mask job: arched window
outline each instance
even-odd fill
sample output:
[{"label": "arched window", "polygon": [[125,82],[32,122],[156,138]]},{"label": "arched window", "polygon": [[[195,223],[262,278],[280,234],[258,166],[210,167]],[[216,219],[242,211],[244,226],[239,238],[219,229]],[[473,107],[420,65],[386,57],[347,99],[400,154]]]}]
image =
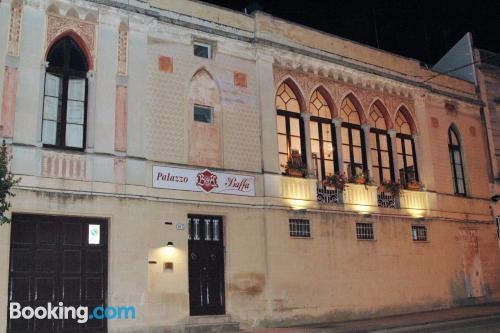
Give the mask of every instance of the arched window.
[{"label": "arched window", "polygon": [[448,133],[449,145],[448,143],[451,164],[452,168],[452,172],[454,188],[455,194],[466,196],[466,188],[464,172],[463,165],[463,161],[461,151],[461,146],[458,133],[457,133],[456,129],[450,126]]},{"label": "arched window", "polygon": [[277,112],[277,122],[279,153],[279,158],[280,170],[284,173],[286,168],[287,162],[292,156],[300,158],[305,165],[306,163],[305,154],[302,153],[305,152],[304,131],[303,121],[300,114],[301,110],[300,103],[290,85],[286,83],[282,83],[278,88],[275,101]]},{"label": "arched window", "polygon": [[331,116],[331,110],[325,98],[319,90],[315,90],[311,96],[309,103],[309,111],[311,115],[310,122],[311,149],[312,153],[313,168],[317,178],[322,181],[327,176],[333,174],[338,171],[336,146],[335,139],[335,127],[332,123]]},{"label": "arched window", "polygon": [[396,133],[397,143],[396,141],[398,163],[400,180],[403,185],[413,181],[419,181],[419,177],[416,157],[414,140],[412,136],[412,131],[409,121],[400,109],[397,114],[395,122]]},{"label": "arched window", "polygon": [[394,180],[393,162],[392,155],[391,139],[387,131],[387,126],[382,109],[382,106],[377,103],[374,103],[370,111],[369,117],[369,121],[371,125],[370,134],[371,155],[373,170],[373,178],[379,185],[384,181]]},{"label": "arched window", "polygon": [[83,51],[71,37],[64,37],[55,43],[50,50],[47,57],[48,65],[45,80],[44,102],[42,140],[44,145],[57,148],[83,150],[85,146],[85,135],[87,83],[86,76],[88,69],[88,64]]},{"label": "arched window", "polygon": [[345,169],[350,177],[363,172],[366,170],[366,161],[364,135],[361,126],[361,121],[358,109],[354,104],[352,98],[349,96],[342,101],[340,113],[342,120],[342,126],[341,130],[343,159],[345,165]]}]

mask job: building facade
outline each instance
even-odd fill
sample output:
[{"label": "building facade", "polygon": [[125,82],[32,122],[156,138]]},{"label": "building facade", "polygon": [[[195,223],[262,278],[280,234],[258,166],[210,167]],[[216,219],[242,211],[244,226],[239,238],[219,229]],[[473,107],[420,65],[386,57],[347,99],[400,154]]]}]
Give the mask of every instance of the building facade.
[{"label": "building facade", "polygon": [[[418,62],[275,18],[259,11],[250,16],[191,1],[0,1],[0,73],[1,137],[10,145],[12,171],[21,178],[12,201],[12,223],[0,228],[0,327],[12,333],[25,330],[74,331],[74,321],[12,320],[7,316],[10,302],[33,306],[50,302],[90,306],[136,306],[137,316],[134,320],[92,320],[82,326],[89,332],[157,332],[190,330],[213,323],[226,328],[281,325],[377,316],[491,301],[500,298],[500,254],[491,206],[488,173],[488,145],[480,112],[483,105],[472,83],[425,69]],[[332,175],[343,181],[342,173],[361,184],[331,187]],[[389,193],[382,182],[403,183],[404,190]]]}]

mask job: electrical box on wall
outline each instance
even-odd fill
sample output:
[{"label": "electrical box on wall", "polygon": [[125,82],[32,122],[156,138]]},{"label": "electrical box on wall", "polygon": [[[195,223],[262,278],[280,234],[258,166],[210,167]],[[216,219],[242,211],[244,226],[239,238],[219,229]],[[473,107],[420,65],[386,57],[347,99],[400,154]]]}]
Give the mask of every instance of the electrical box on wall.
[{"label": "electrical box on wall", "polygon": [[173,262],[164,262],[163,269],[164,272],[172,272],[173,270]]}]

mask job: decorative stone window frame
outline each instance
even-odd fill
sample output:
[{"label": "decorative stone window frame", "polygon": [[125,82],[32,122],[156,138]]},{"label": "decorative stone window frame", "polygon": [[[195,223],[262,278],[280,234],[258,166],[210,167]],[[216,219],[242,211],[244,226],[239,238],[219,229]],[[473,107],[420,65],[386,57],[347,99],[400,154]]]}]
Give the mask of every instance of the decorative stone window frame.
[{"label": "decorative stone window frame", "polygon": [[[217,47],[217,42],[212,40],[201,38],[194,36],[193,35],[191,44],[193,49],[193,56],[194,54],[194,46],[196,45],[205,46],[209,48],[209,57],[203,59],[211,60],[215,58],[216,51]],[[204,58],[202,57],[196,57],[199,58]]]}]

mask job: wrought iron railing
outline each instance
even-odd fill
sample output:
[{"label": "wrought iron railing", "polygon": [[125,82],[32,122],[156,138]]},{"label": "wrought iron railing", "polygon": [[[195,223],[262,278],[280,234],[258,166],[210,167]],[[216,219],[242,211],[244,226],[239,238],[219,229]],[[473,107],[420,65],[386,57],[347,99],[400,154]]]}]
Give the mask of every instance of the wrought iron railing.
[{"label": "wrought iron railing", "polygon": [[326,203],[342,203],[342,191],[338,189],[331,188],[327,188],[327,187],[319,183],[318,182],[317,189],[317,199],[319,202]]},{"label": "wrought iron railing", "polygon": [[379,192],[377,195],[378,206],[380,207],[387,208],[399,208],[400,206],[399,200],[399,196],[389,193],[383,192]]}]

